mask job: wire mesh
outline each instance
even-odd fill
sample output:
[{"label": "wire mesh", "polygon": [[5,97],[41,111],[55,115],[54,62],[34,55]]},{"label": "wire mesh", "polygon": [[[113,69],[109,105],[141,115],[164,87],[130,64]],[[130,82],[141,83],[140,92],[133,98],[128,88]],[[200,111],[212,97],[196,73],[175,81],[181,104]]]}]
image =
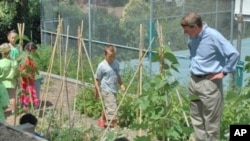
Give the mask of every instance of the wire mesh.
[{"label": "wire mesh", "polygon": [[[220,31],[227,39],[232,41],[237,38],[237,21],[235,20],[234,9],[234,0],[212,0],[208,1],[202,0],[128,0],[117,1],[111,0],[77,0],[72,2],[64,1],[60,1],[42,0],[42,14],[41,18],[42,32],[41,36],[43,44],[52,44],[55,38],[59,15],[63,20],[63,30],[62,35],[66,37],[66,30],[69,25],[69,45],[72,47],[77,47],[77,30],[83,21],[83,38],[86,43],[91,58],[102,55],[103,47],[107,44],[114,44],[119,48],[117,57],[119,61],[138,59],[138,49],[140,40],[139,28],[140,24],[144,24],[144,51],[150,46],[150,41],[154,40],[151,46],[152,50],[159,46],[158,39],[156,32],[156,22],[159,21],[163,28],[163,36],[164,44],[169,45],[173,51],[180,51],[187,50],[187,36],[184,35],[179,23],[181,18],[188,12],[193,11],[200,13],[204,22]],[[250,36],[250,23],[244,22],[242,38]],[[183,57],[178,56],[178,52],[176,56],[180,59],[180,63],[183,63]],[[188,71],[186,69],[180,72],[182,74],[187,75]],[[188,56],[188,52],[186,52],[184,56]],[[149,68],[152,70],[158,70],[154,68]],[[153,65],[150,67],[158,67]]]}]

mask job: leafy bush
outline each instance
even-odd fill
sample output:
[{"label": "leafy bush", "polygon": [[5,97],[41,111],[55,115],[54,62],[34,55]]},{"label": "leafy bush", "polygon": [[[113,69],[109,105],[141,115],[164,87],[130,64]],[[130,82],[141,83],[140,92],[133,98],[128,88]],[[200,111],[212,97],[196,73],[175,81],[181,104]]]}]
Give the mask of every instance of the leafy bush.
[{"label": "leafy bush", "polygon": [[109,0],[109,1],[111,5],[111,6],[115,7],[119,7],[124,6],[127,2],[128,4],[128,0],[124,0],[120,1],[116,0]]},{"label": "leafy bush", "polygon": [[96,132],[96,131],[93,127],[88,129],[84,128],[85,127],[77,128],[72,128],[71,134],[70,132],[70,128],[68,127],[64,127],[60,130],[54,130],[52,133],[51,132],[52,136],[51,140],[56,141],[64,141],[68,140],[75,141],[94,141],[98,140],[99,136],[98,138],[98,132]]},{"label": "leafy bush", "polygon": [[125,98],[121,101],[121,100],[124,95],[120,94],[118,94],[118,102],[123,102],[121,104],[121,105],[118,111],[119,126],[122,127],[129,127],[131,124],[136,123],[137,116],[136,112],[137,106],[136,108],[134,104],[136,101],[136,97],[135,95],[127,94]]},{"label": "leafy bush", "polygon": [[63,117],[60,112],[56,110],[49,110],[49,112],[48,110],[44,119],[40,119],[43,124],[38,124],[38,127],[36,127],[36,130],[40,133],[47,139],[55,141],[66,141],[70,140],[75,141],[83,141],[81,140],[88,141],[94,141],[98,140],[101,130],[96,130],[92,125],[90,128],[86,128],[86,125],[83,123],[78,126],[73,128],[71,127],[69,127],[68,122],[62,122],[69,120],[67,116],[63,115]]},{"label": "leafy bush", "polygon": [[34,56],[34,60],[36,64],[36,66],[39,70],[43,71],[47,71],[49,65],[52,52],[52,48],[50,46],[42,45],[38,45],[37,44],[38,48],[36,52],[36,55]]},{"label": "leafy bush", "polygon": [[[137,137],[136,139],[137,141],[144,140],[151,140],[155,137],[161,140],[164,139],[164,140],[168,138],[172,140],[178,141],[183,140],[187,140],[187,139],[192,131],[192,128],[187,126],[183,117],[183,112],[185,112],[189,109],[186,109],[188,101],[183,102],[183,106],[179,104],[179,100],[177,96],[181,88],[177,88],[178,82],[174,80],[171,80],[172,76],[170,70],[172,69],[178,71],[177,67],[175,66],[179,63],[175,57],[168,46],[163,46],[158,48],[157,54],[155,54],[153,59],[160,62],[160,73],[151,78],[151,79],[143,84],[143,94],[137,99],[136,103],[136,107],[141,108],[142,112],[142,123],[133,124],[132,128],[133,127],[138,130],[139,128],[148,132],[147,136]],[[185,93],[186,89],[181,92]],[[179,91],[176,90],[179,89]]]},{"label": "leafy bush", "polygon": [[94,88],[89,87],[85,87],[81,93],[77,95],[76,100],[76,109],[81,112],[81,113],[86,115],[90,117],[97,118],[101,115],[102,109],[102,107],[100,99],[96,99],[94,95]]}]

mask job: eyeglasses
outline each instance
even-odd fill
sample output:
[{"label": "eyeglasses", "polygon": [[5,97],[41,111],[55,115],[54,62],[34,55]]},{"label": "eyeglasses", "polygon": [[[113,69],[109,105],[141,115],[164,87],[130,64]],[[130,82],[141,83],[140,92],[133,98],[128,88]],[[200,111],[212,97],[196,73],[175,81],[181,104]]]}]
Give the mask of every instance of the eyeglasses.
[{"label": "eyeglasses", "polygon": [[193,25],[187,24],[181,24],[182,27],[188,27],[192,28],[196,25],[191,24]]}]

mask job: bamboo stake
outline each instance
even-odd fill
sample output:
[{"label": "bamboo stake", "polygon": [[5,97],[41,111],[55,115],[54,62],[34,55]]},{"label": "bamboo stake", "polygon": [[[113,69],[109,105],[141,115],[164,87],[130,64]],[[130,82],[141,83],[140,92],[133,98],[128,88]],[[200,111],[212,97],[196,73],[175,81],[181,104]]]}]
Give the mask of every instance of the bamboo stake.
[{"label": "bamboo stake", "polygon": [[[45,108],[43,107],[42,106],[42,100],[45,99],[44,104],[44,106],[46,105],[47,99],[47,95],[49,83],[50,77],[49,78],[47,74],[45,80],[49,80],[47,81],[45,81],[45,86],[46,86],[48,87],[45,87],[46,93],[46,94],[41,93],[41,101],[39,107],[39,111],[42,109],[40,108]],[[50,62],[48,68],[47,73],[50,72],[51,72],[51,62],[54,58],[54,52],[53,54],[54,50],[53,48],[52,53],[52,55],[50,59]],[[53,39],[52,34],[50,34],[50,42],[51,40],[50,47],[54,46],[53,45],[53,41],[52,43]],[[44,116],[44,112],[41,114],[43,115],[42,118],[42,120]],[[46,111],[44,109],[42,110],[44,111]],[[43,123],[43,119],[42,122],[40,123]]]},{"label": "bamboo stake", "polygon": [[[60,33],[61,30],[60,30],[62,26],[61,27],[62,23],[62,18],[61,20],[59,16],[59,23],[57,29],[57,34],[54,46],[53,47],[52,53],[49,66],[48,67],[47,75],[48,74],[46,77],[46,81],[44,82],[47,82],[46,86],[47,86],[46,88],[44,100],[45,104],[43,106],[42,121],[41,120],[42,125],[44,125],[44,121],[45,117],[44,119],[45,114],[46,102],[47,102],[48,90],[50,82],[51,73],[54,62],[55,53],[57,48],[58,40]],[[41,103],[40,106],[41,108]],[[49,126],[48,129],[49,131]]]},{"label": "bamboo stake", "polygon": [[[84,74],[84,67],[83,69],[84,65],[84,63],[85,62],[81,61],[81,65],[82,71],[81,72],[82,80],[80,81],[84,82],[84,76],[83,78]],[[79,45],[80,48],[78,48],[82,51],[80,51],[80,56],[81,56],[80,60],[83,60],[82,49],[82,46],[81,41],[83,37],[81,37],[79,40],[80,47]],[[88,126],[88,122],[87,118],[82,118],[82,115],[80,115],[80,118],[83,119],[83,124],[84,122],[87,128]],[[81,30],[79,31],[81,31],[80,35],[82,36],[83,34],[83,21],[82,19],[81,26]],[[84,104],[84,111],[88,111],[86,109],[86,104]],[[84,103],[86,103],[86,97],[84,97]],[[85,85],[83,85],[83,89],[85,89]]]},{"label": "bamboo stake", "polygon": [[[139,60],[138,58],[140,66],[138,66],[139,68],[139,96],[138,96],[139,98],[142,94],[142,52],[144,37],[143,30],[143,26],[144,25],[140,24],[140,38],[139,53]],[[139,108],[139,124],[143,123],[142,122],[142,110],[140,106]],[[140,127],[139,132],[139,136],[143,135],[142,134],[142,130]]]},{"label": "bamboo stake", "polygon": [[[82,76],[82,82],[84,82],[84,76],[83,78],[84,73],[83,69],[84,70],[83,66],[84,66],[82,59],[83,60],[82,50],[82,46],[81,41],[83,37],[82,38],[83,32],[83,21],[82,19],[80,32],[79,45],[80,43],[79,50],[80,58],[82,70],[81,72]],[[88,123],[87,118],[85,118],[85,122],[83,122],[87,125],[85,126],[88,127]],[[86,104],[84,104],[84,111],[88,111],[86,109]],[[84,95],[84,103],[86,103],[86,98]]]},{"label": "bamboo stake", "polygon": [[[53,40],[52,34],[50,34],[50,46],[51,48],[53,44],[52,40]],[[44,94],[42,92],[41,94],[41,100],[45,99],[44,98]],[[42,101],[39,106],[39,110],[41,110],[42,106],[41,108],[42,104]],[[47,71],[47,73],[50,67],[50,63]],[[47,86],[46,88],[48,88]],[[53,56],[53,55],[52,54],[52,56]],[[51,61],[51,58],[50,59]],[[45,80],[46,80],[46,79],[45,78]],[[45,82],[46,84],[46,81]]]},{"label": "bamboo stake", "polygon": [[[157,28],[158,26],[157,31],[159,37],[159,41],[162,47],[163,43],[162,28],[162,27],[157,20]],[[176,91],[179,102],[181,106],[182,108],[183,106],[183,105],[181,97],[179,92],[177,88],[176,87]],[[190,127],[190,124],[189,124],[187,116],[184,110],[182,110],[182,113],[184,117],[185,121],[187,125],[187,127]]]},{"label": "bamboo stake", "polygon": [[[53,41],[53,37],[52,37],[52,34],[50,34],[50,41],[51,43],[50,43],[50,47],[52,47],[53,46],[53,42],[52,41]],[[42,106],[42,102],[40,103],[40,105],[39,105],[39,112],[41,110],[42,107],[41,106]],[[43,93],[41,94],[41,100],[43,100],[44,99],[44,94]],[[50,66],[51,64],[49,64],[49,66],[47,72],[49,72],[50,69]],[[52,51],[52,58],[50,58],[50,63],[52,58],[55,58],[53,57],[53,51]],[[45,81],[45,84],[46,84],[47,81]],[[46,100],[44,104],[46,104]],[[46,90],[48,87],[46,87]],[[46,78],[45,80],[47,80]],[[46,98],[46,99],[48,99]],[[47,78],[47,77],[46,77]],[[46,85],[45,85],[46,86]]]},{"label": "bamboo stake", "polygon": [[[163,80],[164,78],[163,72],[164,68],[164,51],[163,44],[162,31],[161,26],[157,20],[157,31],[159,39],[160,46],[159,48],[160,64],[159,62],[160,66],[160,74]],[[163,139],[163,141],[167,140],[166,139],[165,138],[165,130],[166,126],[165,128],[166,124],[164,120],[163,122],[163,126],[162,124],[163,131],[162,129]],[[165,102],[166,104],[165,109],[164,107],[164,112],[166,115],[166,110],[169,106],[168,98],[167,98]],[[166,97],[168,97],[168,93],[167,92],[165,88],[164,89],[163,87],[162,92],[165,93]],[[168,138],[167,138],[168,141],[170,139]]]},{"label": "bamboo stake", "polygon": [[[92,64],[90,60],[90,58],[88,54],[88,51],[87,50],[84,42],[83,39],[81,41],[85,52],[87,57],[87,59],[89,63],[93,78],[95,78],[95,76]],[[95,84],[95,86],[98,86],[96,88],[99,94],[102,106],[102,110],[104,111],[101,111],[105,114],[105,118],[106,116],[105,108],[101,93],[100,94],[100,90],[98,84]],[[111,122],[110,120],[108,127],[109,126]],[[95,81],[94,81],[95,83],[97,82]]]},{"label": "bamboo stake", "polygon": [[[182,110],[183,115],[186,123],[188,128],[189,126],[190,128],[190,125],[186,114],[184,110]],[[180,101],[180,106],[183,107],[183,105],[181,97],[179,92],[177,88],[176,91],[178,97],[179,103]]]},{"label": "bamboo stake", "polygon": [[[20,38],[19,43],[19,47],[21,52],[22,51],[22,47],[23,37],[25,26],[25,25],[26,24],[22,23],[23,24],[17,23],[19,38]],[[16,124],[17,116],[15,111],[14,116],[14,127]],[[17,95],[15,96],[16,98],[15,99],[17,100]],[[15,110],[16,112],[16,108],[15,106]]]},{"label": "bamboo stake", "polygon": [[162,29],[161,25],[159,23],[157,19],[157,32],[159,39],[160,46],[159,50],[160,56],[160,64],[159,62],[160,66],[160,74],[164,73],[163,72],[163,70],[164,66],[163,68],[164,64],[164,55],[163,44]]},{"label": "bamboo stake", "polygon": [[[68,69],[68,67],[69,65],[66,66],[67,60],[68,45],[68,41],[69,37],[68,38],[69,32],[69,26],[67,26],[67,30],[66,43],[65,57],[64,64],[65,64],[64,67],[64,73],[63,71],[64,75],[63,74],[64,78],[64,82],[66,87],[65,86],[66,92],[66,97],[68,110],[69,122],[69,128],[70,126],[69,131],[70,135],[72,135],[72,125],[71,121],[72,121],[71,117],[70,106],[69,102],[68,89],[66,78],[67,73],[66,73]],[[72,140],[71,136],[70,139],[71,140]],[[70,60],[70,59],[68,60],[69,62]],[[63,107],[62,105],[61,107]]]},{"label": "bamboo stake", "polygon": [[[60,96],[61,98],[62,91],[64,87],[64,84],[66,83],[63,82],[60,89],[59,94],[56,101],[53,111],[54,111],[53,114],[54,117],[54,114],[55,110],[54,110],[56,107],[58,103]],[[52,119],[51,121],[50,119],[48,129],[47,128],[47,133],[48,133],[51,123]],[[64,66],[66,66],[65,69],[66,71],[68,69],[69,63],[69,62]],[[60,126],[61,125],[63,121],[61,117],[60,118],[61,122]],[[63,77],[63,81],[65,81],[65,77]],[[72,130],[72,128],[70,128],[70,133]],[[66,94],[68,92],[66,88]],[[72,55],[72,54],[71,52],[70,59]],[[61,114],[60,117],[62,114],[63,112],[59,113]],[[62,104],[61,107],[63,106]]]},{"label": "bamboo stake", "polygon": [[[82,53],[82,45],[81,40],[82,42],[83,25],[83,21],[82,20],[81,24],[80,28],[79,26],[77,31],[78,37],[78,58],[77,73],[76,80],[77,78],[75,91],[78,92],[78,83],[77,83],[79,79],[79,72],[81,67],[83,67],[83,63],[82,60],[83,60]],[[74,102],[73,117],[75,113],[76,99],[76,98],[74,98]],[[85,122],[87,127],[88,121],[87,123],[87,119],[83,120],[85,121],[84,124]],[[86,108],[85,104],[84,104],[84,109],[86,112]],[[84,96],[84,103],[85,103],[86,99],[85,98]],[[83,68],[82,69],[82,75],[83,77]],[[83,78],[82,76],[82,83],[84,81]]]},{"label": "bamboo stake", "polygon": [[[80,27],[78,27],[78,42],[77,40],[78,46],[77,47],[78,53],[77,68],[76,79],[78,82],[79,78],[79,72],[81,65],[80,67],[81,63],[81,32],[80,34],[81,30],[80,32]],[[76,83],[76,86],[75,91],[77,91],[78,85],[77,81]]]},{"label": "bamboo stake", "polygon": [[[63,62],[62,47],[62,40],[63,42],[62,38],[63,38],[61,34],[59,37],[58,52],[57,52],[59,56],[59,62],[60,72],[59,74],[61,78],[63,81],[61,83],[62,87],[62,91],[61,89],[59,96],[60,94],[60,99],[59,114],[60,124],[61,126],[64,122],[63,118],[62,118],[64,110],[63,112],[63,91],[65,83],[65,78],[64,74],[63,70],[64,72]],[[60,29],[62,30],[62,28]],[[62,31],[60,32],[62,33]]]},{"label": "bamboo stake", "polygon": [[25,26],[25,23],[21,23],[23,24],[19,23],[17,24],[18,28],[19,40],[19,50],[22,51],[23,49],[23,38]]},{"label": "bamboo stake", "polygon": [[[95,76],[92,64],[90,60],[90,58],[88,54],[88,51],[87,50],[84,42],[83,39],[81,41],[85,52],[89,63],[93,78],[95,79]],[[96,87],[99,94],[102,106],[102,110],[104,111],[102,111],[105,115],[106,118],[107,116],[106,117],[105,107],[102,96],[100,92],[100,88],[99,88],[98,84],[95,84]],[[96,83],[96,81],[93,82]]]},{"label": "bamboo stake", "polygon": [[[77,31],[78,35],[78,39],[77,43],[78,43],[77,49],[78,53],[77,65],[76,80],[77,80],[75,84],[75,92],[79,91],[78,90],[78,84],[79,76],[79,72],[81,65],[81,37],[82,39],[81,35],[81,31],[79,30],[81,30],[79,26]],[[75,102],[76,102],[76,98],[74,98],[74,105],[74,107],[76,103]],[[73,110],[73,116],[75,113],[75,106]]]},{"label": "bamboo stake", "polygon": [[[78,64],[78,68],[83,67],[83,62],[81,61],[83,57],[82,56],[82,44],[84,49],[84,50],[86,54],[88,61],[92,72],[93,78],[94,76],[94,72],[92,64],[89,57],[88,52],[85,46],[84,42],[82,38],[83,28],[83,22],[82,20],[80,30],[78,27],[78,57],[79,55],[78,60],[79,58]],[[85,120],[86,126],[88,126],[88,122],[86,118]],[[84,111],[86,111],[86,105],[84,104]],[[104,108],[104,105],[101,97],[101,102]],[[85,103],[86,100],[84,96],[84,103]],[[83,68],[82,70],[82,77],[83,75]],[[83,77],[82,78],[82,82],[84,82]],[[79,69],[77,72],[78,75],[79,71]],[[99,89],[98,92],[99,94]]]}]

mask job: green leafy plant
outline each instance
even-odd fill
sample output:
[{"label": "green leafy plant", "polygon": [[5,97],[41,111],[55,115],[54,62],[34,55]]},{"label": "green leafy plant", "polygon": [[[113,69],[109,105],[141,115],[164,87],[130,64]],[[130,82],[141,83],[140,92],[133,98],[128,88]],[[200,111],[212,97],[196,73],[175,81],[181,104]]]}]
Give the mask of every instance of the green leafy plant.
[{"label": "green leafy plant", "polygon": [[98,132],[96,132],[96,130],[92,127],[87,129],[82,126],[82,127],[73,128],[72,134],[69,134],[69,127],[64,127],[60,130],[54,130],[52,133],[51,132],[52,136],[51,140],[56,141],[64,141],[68,140],[75,141],[83,141],[81,140],[88,141],[94,141],[98,140],[99,136],[98,138]]},{"label": "green leafy plant", "polygon": [[34,60],[37,68],[41,71],[47,71],[49,64],[50,61],[49,60],[51,57],[52,51],[52,47],[47,45],[37,45],[38,48],[35,55],[34,56]]},{"label": "green leafy plant", "polygon": [[94,88],[90,87],[85,87],[82,92],[83,93],[78,94],[76,98],[76,109],[79,111],[83,114],[85,114],[90,117],[97,118],[100,116],[102,109],[101,103],[100,99],[96,99],[94,95]]},{"label": "green leafy plant", "polygon": [[[132,124],[136,122],[136,111],[133,109],[137,109],[136,108],[134,104],[136,100],[136,95],[131,94],[127,94],[123,101],[122,102],[120,107],[118,111],[119,126],[122,127],[128,127]],[[121,99],[123,96],[122,94],[118,94],[118,101],[121,101]]]},{"label": "green leafy plant", "polygon": [[245,72],[246,70],[249,74],[250,72],[250,56],[246,56],[245,59],[246,63],[245,68]]},{"label": "green leafy plant", "polygon": [[188,137],[192,130],[189,130],[192,128],[186,126],[182,113],[183,109],[182,108],[177,101],[179,101],[175,90],[177,89],[178,83],[176,80],[171,79],[172,75],[170,70],[178,71],[177,67],[178,63],[177,59],[173,54],[171,50],[168,46],[160,46],[154,55],[153,61],[157,61],[160,62],[160,73],[156,75],[149,81],[143,84],[143,93],[136,102],[136,105],[142,109],[143,118],[142,123],[138,124],[134,124],[132,127],[136,129],[142,129],[148,132],[148,136],[137,137],[136,140],[141,140],[143,139],[152,140],[153,137],[157,137],[158,139],[165,140],[168,138],[172,140],[181,141],[179,140],[184,140]]},{"label": "green leafy plant", "polygon": [[221,139],[226,139],[224,135],[225,134],[229,132],[230,126],[230,125],[235,124],[249,124],[250,122],[250,115],[249,111],[250,105],[250,91],[249,87],[246,87],[241,90],[242,91],[237,91],[233,90],[226,93],[224,103],[223,112],[223,116],[221,124]]}]

